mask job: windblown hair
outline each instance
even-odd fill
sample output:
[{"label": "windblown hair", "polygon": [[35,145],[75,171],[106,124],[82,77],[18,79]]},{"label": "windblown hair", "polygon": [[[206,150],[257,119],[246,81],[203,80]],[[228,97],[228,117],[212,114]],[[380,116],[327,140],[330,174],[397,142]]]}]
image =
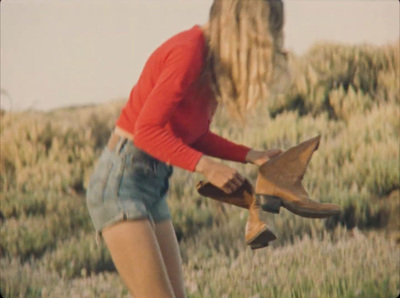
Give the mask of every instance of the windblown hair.
[{"label": "windblown hair", "polygon": [[218,101],[224,105],[232,112],[242,118],[244,112],[253,106],[258,101],[266,98],[270,92],[270,87],[274,80],[274,70],[280,60],[282,65],[282,59],[285,55],[282,50],[283,42],[283,4],[281,0],[214,0],[210,13],[208,33],[208,54],[206,71],[210,80],[211,87]]}]

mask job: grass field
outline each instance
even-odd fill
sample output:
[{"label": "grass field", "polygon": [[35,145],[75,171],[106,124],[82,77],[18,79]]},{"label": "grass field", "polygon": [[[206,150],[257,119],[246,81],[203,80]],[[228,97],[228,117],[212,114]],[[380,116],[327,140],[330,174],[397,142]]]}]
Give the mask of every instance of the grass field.
[{"label": "grass field", "polygon": [[[388,45],[383,47],[318,44],[301,57],[293,57],[293,85],[286,94],[260,104],[244,125],[233,121],[223,110],[218,111],[211,130],[227,138],[259,149],[276,147],[286,149],[318,134],[322,136],[319,150],[314,154],[304,179],[304,185],[314,200],[339,204],[344,209],[341,214],[326,220],[303,219],[284,210],[278,215],[263,213],[263,217],[279,237],[267,248],[252,252],[244,243],[244,228],[247,212],[231,206],[223,206],[196,193],[195,186],[201,177],[176,168],[172,178],[169,202],[184,264],[185,283],[189,297],[394,297],[400,293],[400,152],[399,45]],[[93,227],[88,216],[84,195],[89,176],[124,102],[117,102],[105,105],[63,109],[46,112],[1,112],[1,164],[0,291],[4,297],[130,297],[115,270],[104,244],[96,244]],[[225,162],[235,167],[254,183],[257,173],[254,166]]]}]

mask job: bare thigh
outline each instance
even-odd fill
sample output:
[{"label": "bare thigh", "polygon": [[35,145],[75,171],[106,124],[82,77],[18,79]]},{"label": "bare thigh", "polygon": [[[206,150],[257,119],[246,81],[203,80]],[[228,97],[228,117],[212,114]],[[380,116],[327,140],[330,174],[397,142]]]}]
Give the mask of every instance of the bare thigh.
[{"label": "bare thigh", "polygon": [[184,283],[182,269],[182,263],[177,240],[173,226],[171,220],[166,220],[155,224],[155,232],[161,251],[164,262],[166,266],[167,272],[176,297],[181,298],[185,297]]},{"label": "bare thigh", "polygon": [[147,297],[151,298],[156,297],[174,297],[172,287],[169,281],[167,272],[155,233],[149,221],[147,219],[143,220],[124,221],[104,229],[102,233],[115,265],[123,280],[134,297]]}]

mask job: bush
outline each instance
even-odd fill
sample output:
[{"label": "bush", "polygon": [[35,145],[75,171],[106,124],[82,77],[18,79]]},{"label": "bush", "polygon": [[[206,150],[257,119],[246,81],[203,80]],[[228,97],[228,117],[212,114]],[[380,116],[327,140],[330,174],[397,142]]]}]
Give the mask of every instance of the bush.
[{"label": "bush", "polygon": [[[286,149],[314,136],[323,135],[318,151],[314,154],[302,182],[313,200],[339,204],[344,212],[327,220],[313,220],[296,216],[284,209],[277,215],[263,213],[262,217],[275,232],[279,240],[270,243],[272,247],[253,252],[244,245],[244,229],[248,214],[246,210],[220,204],[197,195],[195,185],[201,177],[176,168],[171,181],[169,203],[183,258],[186,286],[190,297],[358,297],[393,296],[398,293],[400,263],[397,257],[400,201],[399,144],[400,131],[399,66],[398,45],[380,47],[319,44],[302,57],[294,57],[294,83],[286,95],[258,105],[245,123],[237,122],[223,110],[218,110],[212,126],[213,131],[228,139],[260,149],[280,148]],[[0,221],[0,287],[3,295],[10,297],[107,297],[128,296],[127,291],[114,271],[111,259],[104,245],[97,246],[85,202],[84,193],[93,166],[107,140],[123,103],[114,103],[105,106],[63,109],[45,113],[27,112],[15,113],[1,112],[0,185],[2,191]],[[224,162],[236,168],[254,184],[257,175],[257,166]]]}]

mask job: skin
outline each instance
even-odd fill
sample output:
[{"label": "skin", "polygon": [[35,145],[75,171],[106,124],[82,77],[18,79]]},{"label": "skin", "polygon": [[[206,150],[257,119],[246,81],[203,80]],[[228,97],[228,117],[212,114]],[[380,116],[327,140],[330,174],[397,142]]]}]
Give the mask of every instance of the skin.
[{"label": "skin", "polygon": [[[110,252],[114,263],[122,279],[128,288],[133,297],[138,297],[149,298],[153,297],[168,298],[176,297],[173,291],[172,285],[169,279],[166,266],[156,234],[147,218],[142,220],[128,221],[120,222],[110,227],[103,229],[102,234],[106,244]],[[169,245],[172,243],[172,238]]]},{"label": "skin", "polygon": [[[162,298],[177,297],[185,297],[181,258],[178,244],[171,220],[155,223],[154,230],[148,218],[143,220],[127,221],[120,222],[110,227],[103,229],[102,234],[106,244],[111,254],[114,264],[133,297],[158,297]],[[236,170],[203,156],[200,160],[196,169],[210,181],[218,186],[222,185],[225,192],[232,192],[243,183],[244,179]],[[280,153],[279,149],[264,151],[249,150],[246,160],[255,164],[261,164],[271,157]]]},{"label": "skin", "polygon": [[160,247],[164,263],[166,266],[168,277],[173,289],[176,298],[185,297],[184,281],[183,277],[182,266],[182,262],[180,254],[179,247],[175,232],[171,220],[167,220],[159,223],[155,223],[155,232],[158,243]]},{"label": "skin", "polygon": [[[185,297],[181,258],[178,245],[173,226],[170,220],[155,223],[154,228],[148,219],[131,221],[124,221],[103,229],[102,234],[117,269],[133,297],[148,298],[156,298]],[[197,164],[195,171],[203,175],[205,179],[229,193],[233,192],[244,183],[244,178],[234,169],[204,155]],[[271,158],[281,153],[281,149],[273,149],[265,151],[258,151],[251,148],[246,157],[246,162],[258,165],[262,164]],[[133,135],[117,127],[117,133],[133,140]],[[207,36],[208,23],[201,27]]]},{"label": "skin", "polygon": [[[114,264],[133,297],[156,297],[165,298],[175,297],[180,298],[186,297],[182,269],[182,262],[176,237],[173,226],[170,220],[155,223],[154,229],[148,219],[128,221],[120,222],[110,227],[103,229],[102,234],[106,244],[111,254]],[[228,192],[232,192],[242,184],[244,179],[235,169],[214,161],[207,156],[203,156],[195,169],[203,174],[208,180]],[[259,165],[281,152],[278,148],[266,151],[250,150],[246,157],[246,161]]]},{"label": "skin", "polygon": [[[237,188],[241,186],[245,179],[234,169],[221,163],[217,162],[206,156],[203,156],[199,161],[196,167],[195,171],[203,175],[209,182],[222,189],[227,193],[234,192]],[[251,149],[248,153],[246,157],[246,162],[252,163],[256,165],[260,165],[267,161],[271,158],[281,153],[281,149],[273,149],[265,151],[258,151]]]},{"label": "skin", "polygon": [[128,221],[121,222],[104,229],[102,233],[104,239],[111,253],[112,258],[115,265],[124,282],[127,286],[131,294],[135,297],[175,297],[180,298],[186,297],[184,287],[181,256],[180,258],[179,248],[175,233],[171,220],[156,222],[154,229],[147,218],[142,220]]}]

